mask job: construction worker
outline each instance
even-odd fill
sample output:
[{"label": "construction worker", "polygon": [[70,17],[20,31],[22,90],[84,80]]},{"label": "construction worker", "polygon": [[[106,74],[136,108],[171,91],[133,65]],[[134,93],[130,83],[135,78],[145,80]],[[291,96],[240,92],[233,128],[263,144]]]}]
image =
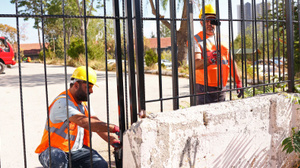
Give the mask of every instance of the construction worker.
[{"label": "construction worker", "polygon": [[[216,26],[220,26],[220,21],[216,17],[216,12],[211,4],[207,4],[209,5],[205,5],[205,14],[203,14],[202,8],[198,17],[201,19],[200,23],[205,30],[206,34],[206,45],[204,49],[203,41],[203,30],[194,36],[195,57],[196,93],[198,94],[196,102],[197,105],[202,104],[223,101],[225,101],[226,92],[221,92],[226,86],[227,81],[230,69],[231,73],[235,80],[237,88],[242,88],[242,83],[238,73],[236,64],[234,62],[231,58],[231,65],[229,62],[229,53],[228,48],[221,44],[217,45],[216,42],[219,39],[216,39],[215,32]],[[206,49],[207,63],[207,80],[205,76],[204,63],[205,48]],[[237,89],[238,97],[240,97],[244,94],[242,89]],[[205,91],[213,93],[204,94]],[[205,90],[205,85],[207,87]],[[204,23],[204,19],[205,21],[205,26]]]},{"label": "construction worker", "polygon": [[[111,133],[119,133],[119,127],[115,125],[105,123],[99,120],[95,115],[91,107],[88,112],[87,102],[87,95],[93,93],[93,86],[96,84],[97,78],[96,72],[92,68],[88,67],[88,79],[89,83],[87,86],[86,68],[85,66],[80,66],[72,73],[70,87],[66,94],[66,90],[57,96],[49,107],[49,125],[46,121],[46,124],[41,142],[35,152],[39,154],[39,160],[43,167],[47,168],[51,166],[53,168],[65,168],[69,167],[69,153],[71,153],[71,160],[72,168],[79,167],[88,168],[86,167],[91,167],[90,154],[90,139],[89,124],[92,132],[96,132],[101,138],[108,142],[109,138],[113,147],[120,146],[120,141],[111,134],[108,137],[108,128]],[[92,167],[97,168],[107,168],[108,164],[96,151],[92,149],[92,158],[93,162]],[[66,96],[68,99],[68,105],[67,107]],[[89,114],[90,112],[90,124],[89,121]],[[50,160],[50,153],[51,151],[51,163]],[[49,147],[49,143],[51,144],[51,148]],[[70,145],[70,151],[69,148],[69,143]],[[87,92],[87,87],[89,91]]]}]

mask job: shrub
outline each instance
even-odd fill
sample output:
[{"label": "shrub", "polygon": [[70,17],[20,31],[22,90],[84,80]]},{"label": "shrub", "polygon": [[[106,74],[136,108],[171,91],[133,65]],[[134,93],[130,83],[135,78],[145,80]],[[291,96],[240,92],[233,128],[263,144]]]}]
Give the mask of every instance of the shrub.
[{"label": "shrub", "polygon": [[68,50],[67,51],[68,55],[72,58],[74,59],[78,59],[80,54],[84,54],[85,52],[85,45],[83,39],[77,37],[73,39]]},{"label": "shrub", "polygon": [[158,59],[158,57],[156,53],[155,54],[154,50],[150,49],[146,51],[145,54],[145,62],[147,66],[151,66],[156,63],[157,63]]}]

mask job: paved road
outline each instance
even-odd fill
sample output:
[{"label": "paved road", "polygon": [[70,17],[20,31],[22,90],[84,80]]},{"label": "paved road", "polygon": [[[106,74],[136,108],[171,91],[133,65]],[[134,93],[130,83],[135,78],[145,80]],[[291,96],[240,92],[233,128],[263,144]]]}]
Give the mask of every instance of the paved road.
[{"label": "paved road", "polygon": [[[44,72],[44,65],[37,63],[22,63],[21,67],[22,81],[22,86],[20,90],[19,73],[18,65],[6,69],[6,74],[0,74],[0,105],[1,109],[0,118],[0,155],[2,168],[20,168],[25,167],[25,161],[28,168],[36,168],[41,167],[38,161],[38,155],[33,152],[40,142],[46,118],[47,100],[49,104],[61,91],[65,90],[65,72],[63,66],[47,65],[47,92],[46,92]],[[105,72],[97,71],[99,88],[95,87],[94,92],[91,96],[91,104],[98,117],[107,123],[107,109],[109,110],[109,120],[111,123],[118,124],[116,81],[116,76],[114,72],[108,72],[108,89],[109,93],[108,97],[109,103],[108,109],[106,103],[107,98],[106,93]],[[145,75],[146,95],[146,100],[154,99],[158,99],[159,95],[158,79],[157,75]],[[97,150],[108,161],[108,149],[107,144],[94,133],[92,147]],[[172,78],[164,75],[163,80],[163,97],[167,98],[172,96]],[[188,84],[188,79],[180,78],[179,83],[180,87],[179,91],[180,95],[188,94],[189,85]],[[148,112],[160,112],[160,103],[147,103],[146,108]],[[164,102],[164,111],[172,110],[172,100]],[[180,100],[180,106],[188,106],[189,99],[187,98]],[[67,74],[68,80],[75,68],[71,67],[67,67]],[[23,138],[25,139],[26,160],[24,157]],[[24,127],[22,127],[22,117],[24,120]],[[24,137],[23,132],[22,128],[24,128]],[[113,162],[113,157],[111,157]]]}]

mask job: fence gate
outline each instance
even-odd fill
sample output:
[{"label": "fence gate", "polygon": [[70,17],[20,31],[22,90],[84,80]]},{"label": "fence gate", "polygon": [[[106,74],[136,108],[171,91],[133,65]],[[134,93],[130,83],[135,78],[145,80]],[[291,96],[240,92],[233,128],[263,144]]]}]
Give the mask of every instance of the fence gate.
[{"label": "fence gate", "polygon": [[[195,44],[194,35],[201,31],[200,21],[206,25],[207,19],[198,17],[199,10],[209,3],[216,9],[217,22],[223,23],[215,27],[215,41],[217,48],[226,42],[230,57],[238,66],[243,88],[245,93],[243,98],[265,93],[274,93],[283,91],[294,92],[297,85],[300,65],[299,47],[299,1],[283,0],[269,1],[265,0],[246,2],[242,0],[238,2],[228,1],[180,0],[161,1],[157,0],[113,0],[109,1],[87,0],[76,1],[70,0],[34,0],[30,1],[22,0],[11,0],[9,4],[14,6],[15,12],[5,13],[0,12],[0,32],[9,37],[8,41],[13,44],[17,65],[7,68],[5,74],[0,74],[1,107],[14,106],[3,110],[1,124],[1,167],[36,167],[40,166],[37,155],[33,153],[40,141],[44,124],[44,117],[49,124],[49,112],[48,107],[52,101],[60,92],[68,90],[69,79],[76,66],[85,65],[100,69],[97,74],[99,88],[94,88],[94,93],[87,97],[89,110],[93,110],[100,119],[105,122],[119,125],[121,131],[119,135],[122,144],[123,133],[144,114],[174,110],[196,105],[196,97],[210,93],[207,89],[208,78],[207,51],[203,51],[205,91],[201,93],[196,93],[195,54]],[[40,39],[41,49],[39,56],[42,63],[34,64],[24,62],[24,29],[20,24],[24,19],[32,22]],[[122,168],[122,151],[118,150],[117,154],[113,156],[113,148],[104,141],[100,143],[96,133],[90,141],[92,147],[96,150],[107,160],[109,167],[116,167],[115,157],[119,159]],[[226,100],[236,99],[236,86],[233,71],[230,71],[227,86],[223,88],[217,93],[226,92]],[[1,24],[6,20],[14,20],[16,30],[9,34],[8,25]],[[59,60],[63,63],[59,66],[50,65],[55,60]],[[218,80],[222,73],[222,66],[218,66]],[[152,38],[148,37],[148,31],[152,31]],[[206,41],[202,41],[205,49],[207,45]],[[218,65],[223,61],[219,56]],[[154,73],[156,75],[149,75],[144,72]],[[0,56],[0,60],[4,65],[4,61]],[[72,167],[71,161],[68,167]],[[151,62],[147,59],[156,60]],[[9,131],[16,126],[15,130]]]}]

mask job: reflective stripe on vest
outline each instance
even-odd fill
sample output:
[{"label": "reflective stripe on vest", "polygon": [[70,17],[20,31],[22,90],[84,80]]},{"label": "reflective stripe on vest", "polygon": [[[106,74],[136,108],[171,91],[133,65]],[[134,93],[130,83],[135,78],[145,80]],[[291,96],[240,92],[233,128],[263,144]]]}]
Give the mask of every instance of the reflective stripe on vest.
[{"label": "reflective stripe on vest", "polygon": [[202,42],[203,41],[197,33],[194,37],[195,37],[198,43]]},{"label": "reflective stripe on vest", "polygon": [[[68,139],[68,135],[64,132],[68,127],[67,121],[59,128],[51,127],[48,129],[48,125],[45,126],[45,130],[48,130],[51,132],[49,133],[55,133],[65,139]],[[75,141],[76,136],[72,135],[70,135],[70,139],[71,141]]]}]

